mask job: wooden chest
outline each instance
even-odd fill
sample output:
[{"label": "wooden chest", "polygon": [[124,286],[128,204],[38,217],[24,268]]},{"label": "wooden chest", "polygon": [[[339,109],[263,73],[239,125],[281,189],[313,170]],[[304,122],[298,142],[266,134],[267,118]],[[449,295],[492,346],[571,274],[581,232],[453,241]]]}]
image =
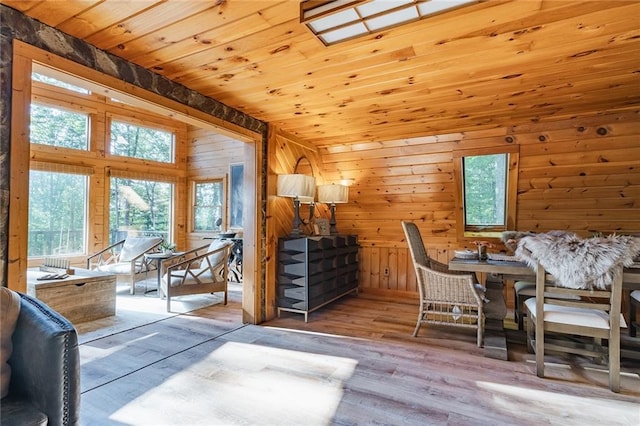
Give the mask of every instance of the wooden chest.
[{"label": "wooden chest", "polygon": [[37,278],[48,274],[35,269],[29,269],[27,279],[27,293],[42,301],[73,323],[78,323],[115,315],[116,297],[116,276],[108,273],[80,269],[76,269],[74,274],[65,279],[38,281]]}]

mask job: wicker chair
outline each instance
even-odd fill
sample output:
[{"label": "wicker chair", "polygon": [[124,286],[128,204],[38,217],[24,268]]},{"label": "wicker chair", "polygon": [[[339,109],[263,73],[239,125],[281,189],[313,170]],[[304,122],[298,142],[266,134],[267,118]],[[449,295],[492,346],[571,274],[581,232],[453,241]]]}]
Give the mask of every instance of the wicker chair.
[{"label": "wicker chair", "polygon": [[420,295],[420,308],[417,323],[413,333],[413,337],[416,337],[422,324],[438,324],[477,329],[477,345],[481,348],[483,343],[484,325],[483,300],[476,287],[476,283],[472,274],[449,271],[446,265],[428,257],[418,228],[414,223],[402,221],[402,224],[413,261]]}]

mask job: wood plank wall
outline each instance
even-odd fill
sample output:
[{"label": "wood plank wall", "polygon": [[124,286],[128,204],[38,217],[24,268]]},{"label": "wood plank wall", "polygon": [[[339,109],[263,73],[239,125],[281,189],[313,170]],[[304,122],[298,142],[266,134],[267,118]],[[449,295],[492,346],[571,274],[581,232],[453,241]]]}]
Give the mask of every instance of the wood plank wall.
[{"label": "wood plank wall", "polygon": [[[223,179],[226,194],[229,177],[230,164],[244,163],[244,148],[245,142],[237,140],[213,130],[189,126],[187,137],[187,179],[188,203],[192,206],[193,187],[192,182],[213,179]],[[210,233],[193,232],[193,226],[191,216],[186,221],[186,242],[189,249],[198,247],[207,243],[202,239],[212,235]],[[229,202],[225,203],[225,217],[222,228],[227,229]],[[191,207],[186,210],[191,213]]]},{"label": "wood plank wall", "polygon": [[[324,175],[327,180],[355,179],[350,191],[350,202],[337,208],[337,222],[341,231],[358,234],[361,247],[360,285],[364,291],[396,296],[415,297],[417,290],[413,269],[400,222],[407,219],[418,223],[430,255],[442,261],[450,259],[454,249],[462,248],[464,243],[456,240],[455,193],[452,150],[505,145],[507,137],[520,146],[520,153],[516,229],[542,232],[557,229],[573,231],[583,236],[596,232],[640,233],[640,110],[616,113],[604,113],[556,121],[524,125],[499,127],[493,130],[440,135],[411,139],[321,147],[320,151]],[[383,272],[387,267],[389,271],[388,277]]]},{"label": "wood plank wall", "polygon": [[[267,237],[266,278],[265,298],[266,302],[266,319],[274,318],[276,310],[276,283],[278,238],[290,234],[292,227],[294,209],[292,199],[288,198],[277,197],[277,174],[288,174],[296,172],[296,165],[301,158],[306,158],[313,174],[316,179],[316,184],[321,184],[325,182],[323,175],[321,158],[316,147],[302,141],[291,135],[272,126],[268,143],[268,181],[267,226],[266,233]],[[323,205],[317,205],[314,217],[328,217],[328,209]],[[311,227],[302,225],[301,230],[307,234],[311,234]],[[308,217],[308,207],[304,206],[302,210],[302,217]]]}]

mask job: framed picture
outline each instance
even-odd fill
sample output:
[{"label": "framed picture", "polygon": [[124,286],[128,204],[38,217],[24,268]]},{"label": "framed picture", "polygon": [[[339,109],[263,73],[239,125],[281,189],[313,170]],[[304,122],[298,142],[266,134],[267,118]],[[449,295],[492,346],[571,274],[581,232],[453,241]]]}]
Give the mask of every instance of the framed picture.
[{"label": "framed picture", "polygon": [[243,228],[243,175],[244,167],[242,163],[230,164],[229,181],[229,228]]}]

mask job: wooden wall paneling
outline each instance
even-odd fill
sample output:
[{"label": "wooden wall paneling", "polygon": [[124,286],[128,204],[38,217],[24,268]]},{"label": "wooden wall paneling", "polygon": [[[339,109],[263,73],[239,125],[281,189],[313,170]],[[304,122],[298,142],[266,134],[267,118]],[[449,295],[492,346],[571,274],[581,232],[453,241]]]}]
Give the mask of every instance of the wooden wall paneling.
[{"label": "wooden wall paneling", "polygon": [[24,129],[24,131],[11,131],[10,181],[9,186],[9,213],[7,282],[10,289],[26,293],[26,279],[28,251],[28,226],[29,164],[29,109],[31,98],[31,59],[14,54],[12,76],[12,102],[11,129]]},{"label": "wooden wall paneling", "polygon": [[[519,149],[515,229],[545,231],[556,229],[564,229],[587,235],[593,232],[640,232],[639,200],[640,156],[637,139],[640,135],[639,112],[625,111],[591,114],[565,119],[478,131],[381,142],[367,141],[351,144],[320,146],[325,176],[329,181],[350,177],[354,182],[350,189],[350,202],[340,206],[337,212],[339,227],[358,234],[361,247],[361,285],[364,291],[404,292],[409,297],[416,292],[415,276],[400,224],[400,220],[411,220],[418,223],[430,255],[445,264],[452,257],[453,250],[470,246],[457,238],[454,195],[455,181],[451,149],[493,150],[508,145],[507,138]],[[384,266],[397,263],[397,278],[391,277],[387,280],[380,274]]]},{"label": "wooden wall paneling", "polygon": [[[305,157],[309,160],[316,181],[316,185],[324,183],[322,159],[319,154],[316,147],[298,139],[294,136],[280,130],[272,125],[269,133],[268,166],[267,238],[266,244],[267,262],[266,279],[267,285],[266,292],[267,308],[266,315],[267,319],[275,317],[276,289],[275,283],[278,266],[277,261],[278,238],[287,235],[291,232],[293,219],[293,201],[289,198],[277,197],[276,193],[277,179],[277,174],[293,173],[297,162],[300,158]],[[315,217],[328,214],[328,209],[319,206],[315,210]],[[303,207],[301,215],[306,219],[308,212],[308,207]],[[303,227],[305,233],[310,234],[311,227]],[[346,233],[346,229],[339,228],[342,233]]]}]

